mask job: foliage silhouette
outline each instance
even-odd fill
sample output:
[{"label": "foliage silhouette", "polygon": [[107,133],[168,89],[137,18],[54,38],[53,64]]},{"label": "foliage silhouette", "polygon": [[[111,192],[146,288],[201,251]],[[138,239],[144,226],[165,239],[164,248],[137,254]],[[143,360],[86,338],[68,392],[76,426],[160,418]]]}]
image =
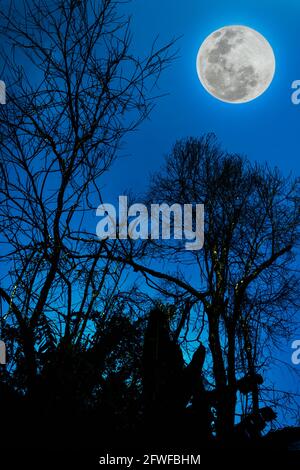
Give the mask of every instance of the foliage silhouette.
[{"label": "foliage silhouette", "polygon": [[[0,35],[6,47],[1,52],[7,84],[7,104],[0,107],[0,231],[2,276],[0,289],[1,305],[1,339],[6,343],[8,362],[0,368],[1,444],[12,447],[48,447],[107,446],[175,448],[194,448],[227,445],[253,446],[263,441],[261,432],[274,415],[264,395],[262,379],[265,375],[266,345],[279,342],[296,324],[294,314],[298,307],[298,277],[294,265],[299,239],[299,204],[298,181],[283,177],[277,169],[252,164],[243,157],[223,152],[212,135],[186,139],[176,143],[162,171],[152,179],[146,202],[186,203],[203,202],[206,207],[206,240],[204,249],[187,260],[182,245],[116,240],[98,240],[94,232],[89,232],[91,213],[101,200],[102,177],[116,159],[124,137],[148,117],[156,101],[154,90],[161,73],[174,60],[173,41],[160,47],[155,43],[143,59],[131,53],[130,19],[122,15],[122,2],[111,0],[55,0],[51,2],[25,1],[21,9],[18,2],[5,1],[0,13]],[[152,288],[165,306],[153,306]],[[159,262],[166,260],[169,267],[157,267]],[[139,277],[131,282],[131,268]],[[238,411],[242,414],[240,424],[236,425]]]}]

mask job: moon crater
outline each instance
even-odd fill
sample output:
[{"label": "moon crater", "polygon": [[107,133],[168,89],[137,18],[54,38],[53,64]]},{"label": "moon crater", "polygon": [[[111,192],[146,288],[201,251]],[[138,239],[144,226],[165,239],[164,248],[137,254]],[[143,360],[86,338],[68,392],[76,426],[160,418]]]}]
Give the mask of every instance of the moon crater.
[{"label": "moon crater", "polygon": [[199,50],[197,60],[197,69],[200,81],[206,90],[215,97],[223,101],[233,103],[242,103],[253,100],[262,94],[269,86],[272,81],[275,71],[275,59],[273,51],[269,43],[263,36],[253,29],[243,26],[227,26],[211,34],[204,42]]}]

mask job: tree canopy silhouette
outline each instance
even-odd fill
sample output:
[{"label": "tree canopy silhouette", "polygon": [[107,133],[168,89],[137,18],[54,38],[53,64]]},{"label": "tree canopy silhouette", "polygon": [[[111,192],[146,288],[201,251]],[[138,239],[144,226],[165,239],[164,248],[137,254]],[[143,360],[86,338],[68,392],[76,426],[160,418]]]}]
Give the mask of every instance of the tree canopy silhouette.
[{"label": "tree canopy silhouette", "polygon": [[[93,325],[96,311],[104,319],[109,317],[112,303],[119,302],[122,296],[120,284],[124,276],[124,263],[104,260],[99,256],[104,246],[87,239],[90,209],[97,206],[101,200],[101,176],[108,170],[115,159],[122,139],[149,116],[155,101],[155,85],[161,73],[173,57],[172,42],[159,48],[155,43],[143,59],[135,56],[131,51],[130,19],[120,12],[121,3],[113,0],[90,1],[56,0],[50,3],[33,0],[22,4],[7,1],[0,13],[0,34],[3,46],[1,51],[7,90],[7,105],[0,108],[1,142],[0,177],[1,256],[3,275],[0,295],[7,308],[1,324],[14,334],[14,351],[23,356],[27,390],[34,388],[39,368],[39,352],[54,348],[59,342],[67,348],[70,344],[80,345]],[[127,285],[122,294],[130,298]],[[135,293],[133,288],[133,306]]]},{"label": "tree canopy silhouette", "polygon": [[[253,164],[243,156],[224,152],[218,144],[214,135],[207,135],[200,138],[188,138],[177,142],[166,159],[164,167],[153,177],[147,199],[148,203],[186,204],[191,203],[203,203],[205,207],[205,241],[203,250],[187,252],[183,240],[143,240],[138,247],[121,245],[117,259],[124,261],[143,274],[149,284],[167,298],[182,306],[178,322],[177,336],[181,335],[187,341],[196,336],[195,344],[207,335],[212,367],[208,367],[208,376],[216,390],[215,406],[216,410],[216,433],[224,438],[232,433],[238,409],[258,414],[260,397],[267,401],[267,396],[262,387],[259,393],[260,380],[258,374],[265,371],[270,345],[280,344],[280,338],[287,337],[293,332],[297,321],[296,313],[299,307],[299,278],[296,263],[296,257],[299,240],[299,180],[283,176],[277,168],[273,169],[267,164]],[[244,392],[240,379],[246,375],[251,398]],[[159,267],[159,261],[168,259],[167,270]],[[155,259],[155,269],[144,260]],[[239,382],[241,394],[237,394]]]},{"label": "tree canopy silhouette", "polygon": [[[161,443],[168,431],[170,445],[174,441],[197,446],[259,438],[266,423],[275,419],[263,383],[270,344],[276,344],[294,328],[298,303],[298,274],[295,263],[299,239],[299,182],[266,165],[251,164],[244,156],[223,152],[212,135],[178,141],[174,146],[161,171],[152,178],[149,191],[145,196],[146,203],[203,203],[205,207],[205,244],[202,250],[186,252],[183,241],[99,240],[91,226],[91,214],[102,200],[101,186],[103,177],[115,160],[124,137],[139,126],[149,115],[157,98],[154,90],[161,73],[174,59],[173,41],[160,47],[155,43],[143,59],[131,52],[130,19],[122,15],[122,2],[113,0],[56,0],[49,2],[30,0],[21,4],[10,0],[0,12],[1,55],[7,92],[7,104],[0,107],[0,182],[1,302],[0,335],[6,346],[7,365],[0,365],[0,403],[3,421],[9,430],[7,444],[51,445],[54,428],[65,445],[70,445],[98,443],[100,433],[104,441],[143,443],[146,437],[155,440],[155,430],[159,423]],[[21,422],[30,423],[34,438],[22,435]],[[128,277],[131,267],[139,277],[135,283]]]}]

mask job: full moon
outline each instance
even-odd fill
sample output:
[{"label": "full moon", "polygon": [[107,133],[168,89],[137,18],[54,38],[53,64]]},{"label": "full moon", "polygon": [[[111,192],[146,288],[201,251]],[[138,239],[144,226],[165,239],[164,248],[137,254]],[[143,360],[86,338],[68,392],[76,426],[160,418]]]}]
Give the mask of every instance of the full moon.
[{"label": "full moon", "polygon": [[253,100],[266,91],[273,79],[275,71],[275,57],[272,48],[269,43],[260,33],[246,26],[226,26],[214,32],[208,36],[200,47],[197,58],[197,70],[199,78],[202,84],[207,91],[216,98],[222,101],[230,103],[245,103]]}]

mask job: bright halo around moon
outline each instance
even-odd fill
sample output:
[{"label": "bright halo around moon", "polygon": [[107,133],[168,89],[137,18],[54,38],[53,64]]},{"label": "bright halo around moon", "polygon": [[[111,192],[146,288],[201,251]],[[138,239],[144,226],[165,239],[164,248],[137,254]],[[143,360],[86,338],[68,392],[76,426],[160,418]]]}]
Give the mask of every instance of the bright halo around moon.
[{"label": "bright halo around moon", "polygon": [[275,72],[275,57],[272,48],[269,43],[260,33],[246,26],[226,26],[214,32],[208,36],[200,47],[197,58],[197,70],[199,78],[202,84],[207,91],[216,98],[222,101],[230,103],[245,103],[254,100],[266,91],[273,79]]}]

